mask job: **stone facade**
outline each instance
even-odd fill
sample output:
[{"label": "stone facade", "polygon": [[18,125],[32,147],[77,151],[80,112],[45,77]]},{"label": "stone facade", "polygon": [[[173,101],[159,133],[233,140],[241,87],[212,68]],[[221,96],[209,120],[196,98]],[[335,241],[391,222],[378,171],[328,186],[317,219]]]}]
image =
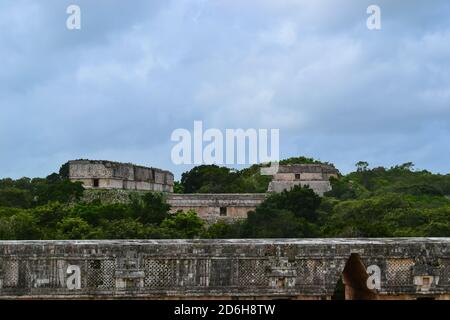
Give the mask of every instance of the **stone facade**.
[{"label": "stone facade", "polygon": [[232,221],[246,218],[249,211],[255,210],[257,206],[265,200],[267,194],[257,194],[171,194],[167,195],[167,202],[171,207],[171,212],[194,210],[199,217],[210,223],[213,223],[220,219],[228,221]]},{"label": "stone facade", "polygon": [[78,181],[82,182],[85,188],[116,189],[153,191],[168,192],[173,192],[174,177],[171,172],[155,168],[151,168],[125,163],[97,160],[75,160],[68,162],[69,172],[69,179],[72,181]]},{"label": "stone facade", "polygon": [[284,190],[289,190],[296,185],[306,186],[307,185],[319,195],[322,196],[326,192],[331,191],[330,177],[338,177],[338,170],[333,165],[323,164],[295,164],[291,165],[280,165],[277,172],[273,176],[273,178],[269,185],[268,192],[280,192]]},{"label": "stone facade", "polygon": [[450,238],[390,238],[386,239],[273,239],[209,240],[63,241],[0,241],[0,299],[58,298],[69,299],[100,299],[123,298],[150,299],[263,299],[331,299],[335,293],[338,281],[342,278],[346,299],[415,299],[419,298],[450,299]]}]

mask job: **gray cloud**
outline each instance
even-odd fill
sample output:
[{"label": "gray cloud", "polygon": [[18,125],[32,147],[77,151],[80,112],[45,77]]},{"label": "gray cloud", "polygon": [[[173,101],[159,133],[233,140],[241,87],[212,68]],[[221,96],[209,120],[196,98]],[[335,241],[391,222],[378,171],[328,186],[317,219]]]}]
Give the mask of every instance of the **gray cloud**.
[{"label": "gray cloud", "polygon": [[[382,11],[382,31],[369,31],[366,27],[366,8],[373,1],[293,1],[205,1],[109,1],[5,0],[0,5],[0,58],[3,65],[0,74],[0,152],[0,176],[43,176],[58,169],[61,163],[73,158],[102,158],[165,167],[179,174],[190,167],[173,165],[170,160],[170,133],[177,128],[192,128],[194,120],[203,120],[205,127],[230,128],[280,128],[282,157],[304,154],[335,163],[343,171],[351,170],[357,160],[367,160],[374,165],[391,165],[412,160],[418,167],[441,172],[449,172],[450,102],[450,4],[446,1],[434,1],[433,5],[420,1],[376,1]],[[66,7],[73,3],[80,5],[82,12],[82,30],[69,32],[65,27]]]}]

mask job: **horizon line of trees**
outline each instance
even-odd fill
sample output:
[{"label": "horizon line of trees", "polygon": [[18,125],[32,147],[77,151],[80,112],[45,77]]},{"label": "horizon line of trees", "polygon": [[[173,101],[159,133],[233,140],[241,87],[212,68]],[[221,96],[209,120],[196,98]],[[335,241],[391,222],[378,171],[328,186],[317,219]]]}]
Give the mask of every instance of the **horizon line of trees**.
[{"label": "horizon line of trees", "polygon": [[[108,204],[97,201],[89,203],[82,201],[83,189],[81,183],[70,182],[63,174],[52,174],[45,178],[0,179],[0,239],[125,239],[192,238],[255,238],[318,237],[367,237],[450,236],[450,175],[434,174],[425,170],[415,171],[411,162],[389,168],[380,167],[370,169],[367,162],[358,162],[355,171],[331,180],[333,189],[320,198],[310,188],[298,186],[289,191],[271,195],[244,220],[233,223],[218,222],[209,226],[193,212],[171,214],[163,194],[149,193],[130,199],[129,203]],[[196,167],[185,173],[177,186],[178,192],[265,192],[271,177],[259,175],[259,164],[239,171],[213,165]],[[317,160],[301,157],[283,160],[287,163],[303,163]]]}]

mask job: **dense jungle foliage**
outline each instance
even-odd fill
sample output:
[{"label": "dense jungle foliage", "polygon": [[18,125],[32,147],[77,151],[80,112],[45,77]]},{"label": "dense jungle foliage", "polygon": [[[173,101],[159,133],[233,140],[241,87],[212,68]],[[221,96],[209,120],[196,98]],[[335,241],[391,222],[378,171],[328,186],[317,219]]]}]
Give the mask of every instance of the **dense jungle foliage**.
[{"label": "dense jungle foliage", "polygon": [[[68,181],[64,169],[45,178],[0,179],[0,239],[81,239],[212,238],[359,237],[401,237],[424,236],[437,237],[450,236],[450,175],[435,174],[424,170],[414,170],[412,162],[388,168],[380,167],[370,169],[368,162],[357,162],[355,171],[331,180],[333,190],[320,198],[308,187],[296,187],[290,191],[272,195],[243,221],[232,223],[219,222],[208,226],[192,212],[171,214],[162,194],[148,193],[124,203],[109,204],[96,201],[89,203],[82,201],[83,188],[80,184]],[[182,175],[181,181],[176,184],[175,191],[189,193],[216,193],[265,192],[271,177],[259,174],[260,165],[254,165],[241,171],[213,165],[197,166]],[[298,157],[282,160],[281,164],[306,163],[318,163],[314,159]]]}]

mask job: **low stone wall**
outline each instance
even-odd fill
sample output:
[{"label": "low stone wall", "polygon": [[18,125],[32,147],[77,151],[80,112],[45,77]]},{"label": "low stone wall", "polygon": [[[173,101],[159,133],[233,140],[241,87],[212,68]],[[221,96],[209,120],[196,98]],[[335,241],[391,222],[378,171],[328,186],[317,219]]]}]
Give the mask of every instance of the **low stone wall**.
[{"label": "low stone wall", "polygon": [[99,299],[122,298],[173,299],[179,298],[242,299],[261,298],[328,299],[332,297],[339,279],[343,278],[346,298],[351,299],[411,299],[423,297],[441,299],[450,299],[450,238],[393,238],[389,239],[286,239],[224,240],[158,240],[114,241],[0,241],[0,298],[6,299],[51,298],[86,298]]},{"label": "low stone wall", "polygon": [[171,207],[171,212],[192,210],[196,212],[199,217],[210,223],[216,222],[218,220],[233,221],[246,218],[248,212],[253,210],[266,199],[267,195],[259,193],[257,194],[168,194],[166,198],[168,203]]}]

